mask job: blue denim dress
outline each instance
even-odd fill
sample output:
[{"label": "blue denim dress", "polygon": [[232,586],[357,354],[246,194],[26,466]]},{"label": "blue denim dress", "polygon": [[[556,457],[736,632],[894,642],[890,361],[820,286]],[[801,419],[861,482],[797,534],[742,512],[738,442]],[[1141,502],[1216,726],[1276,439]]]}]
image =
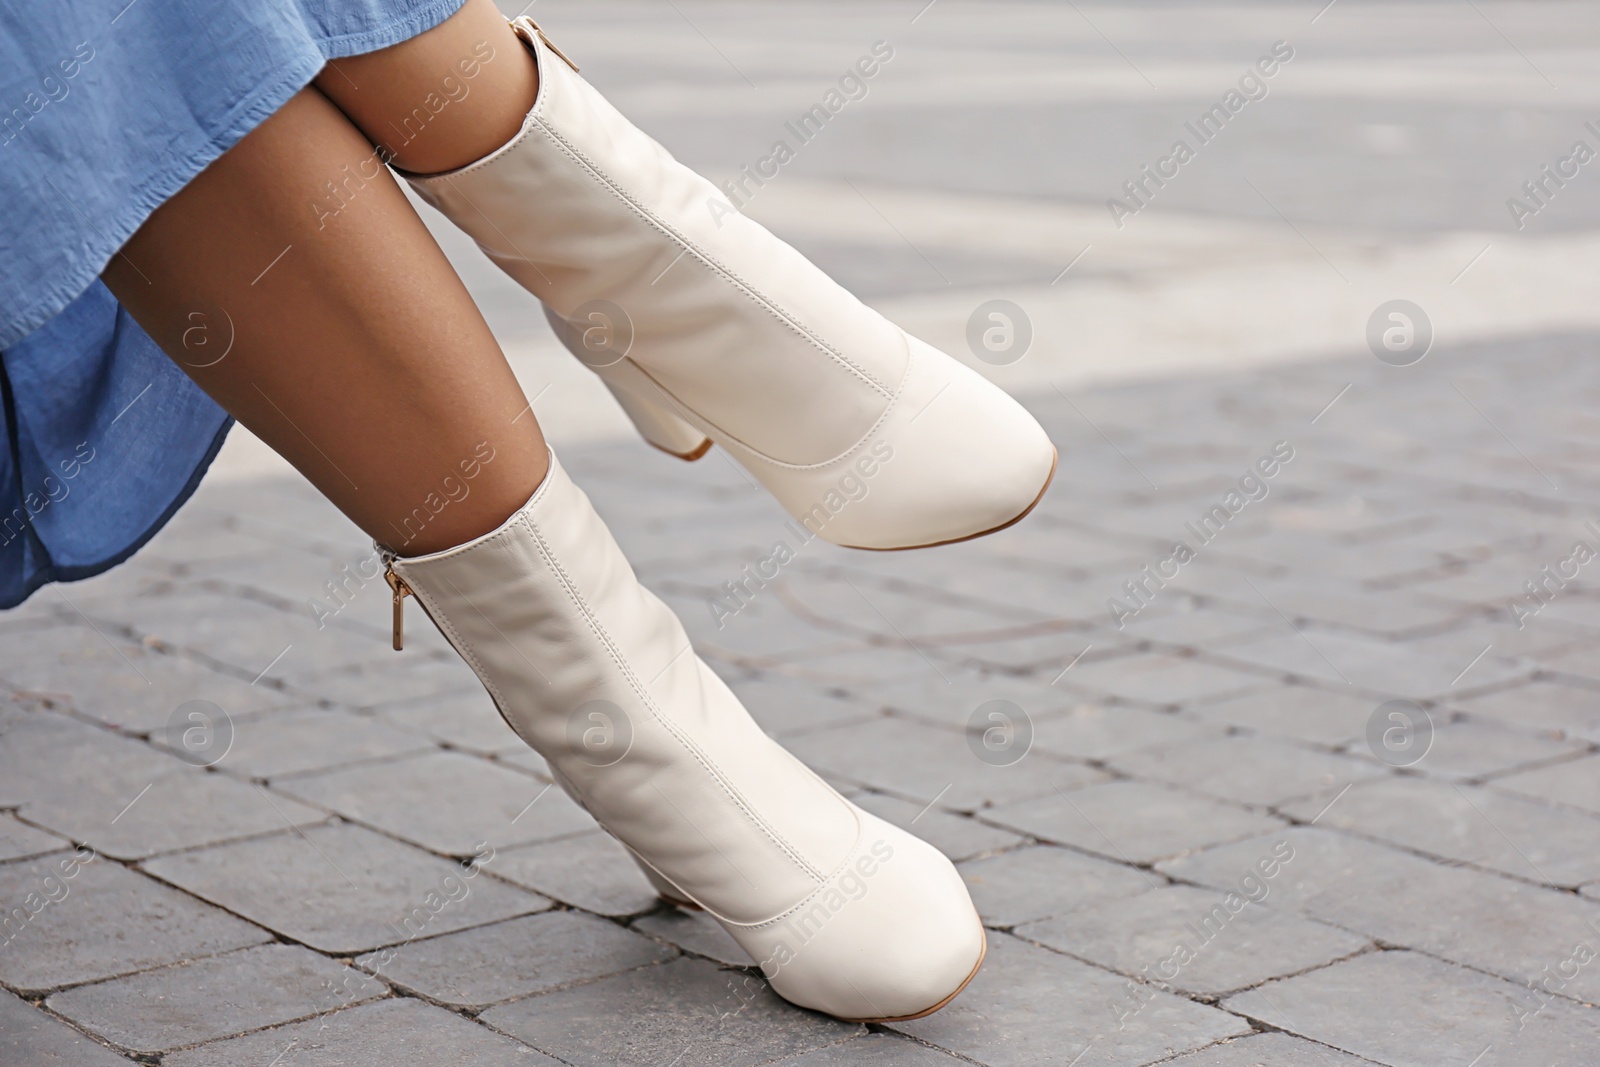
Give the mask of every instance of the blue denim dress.
[{"label": "blue denim dress", "polygon": [[164,524],[194,489],[231,425],[231,420],[158,350],[97,279],[108,261],[152,211],[312,80],[327,60],[388,47],[441,23],[464,0],[0,0],[0,434],[0,608],[14,606],[46,582],[86,578],[126,559]]}]

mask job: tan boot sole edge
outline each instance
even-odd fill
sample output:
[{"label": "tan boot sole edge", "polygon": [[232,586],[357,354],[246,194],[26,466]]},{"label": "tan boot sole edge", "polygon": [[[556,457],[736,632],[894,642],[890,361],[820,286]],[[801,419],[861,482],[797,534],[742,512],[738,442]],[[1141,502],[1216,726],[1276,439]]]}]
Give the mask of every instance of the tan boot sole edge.
[{"label": "tan boot sole edge", "polygon": [[[1059,451],[1053,448],[1051,468],[1043,485],[1033,501],[1020,513],[1003,523],[985,530],[955,538],[922,544],[887,548],[848,545],[840,546],[858,550],[882,552],[908,551],[964,542],[1005,530],[1024,519],[1037,507],[1053,481],[1059,462]],[[682,460],[693,462],[704,456],[712,446],[713,440],[708,439],[692,453],[677,453],[647,441],[657,449]]]},{"label": "tan boot sole edge", "polygon": [[[842,1021],[856,1023],[883,1023],[914,1020],[934,1013],[946,1006],[967,987],[981,968],[987,953],[987,933],[983,931],[983,943],[979,958],[972,970],[956,989],[933,1006],[915,1014],[893,1017],[862,1019],[846,1019]],[[678,899],[658,893],[659,899],[680,909],[696,911],[702,911],[701,906],[692,902]]]},{"label": "tan boot sole edge", "polygon": [[983,940],[980,955],[972,970],[956,989],[937,1003],[923,1011],[908,1015],[892,1017],[855,1019],[846,1019],[842,1021],[857,1023],[889,1023],[914,1020],[933,1014],[949,1004],[964,990],[977,975],[987,955],[987,934],[984,930],[982,934]]},{"label": "tan boot sole edge", "polygon": [[1052,447],[1052,465],[1042,486],[1035,498],[1025,509],[1012,518],[996,526],[974,533],[955,538],[922,544],[889,548],[880,548],[868,546],[841,546],[864,551],[883,552],[908,551],[965,542],[1005,530],[1018,523],[1028,516],[1039,504],[1053,481],[1059,462],[1059,451]]}]

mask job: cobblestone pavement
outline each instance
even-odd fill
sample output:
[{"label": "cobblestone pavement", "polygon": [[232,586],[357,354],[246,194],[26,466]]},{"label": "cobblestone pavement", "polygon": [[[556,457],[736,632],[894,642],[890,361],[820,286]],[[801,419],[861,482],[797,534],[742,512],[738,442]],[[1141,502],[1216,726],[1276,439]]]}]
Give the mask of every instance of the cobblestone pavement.
[{"label": "cobblestone pavement", "polygon": [[[504,726],[468,671],[412,610],[406,652],[389,649],[389,596],[361,534],[296,478],[216,476],[130,563],[90,581],[49,588],[0,620],[0,1064],[328,1067],[405,1064],[872,1065],[1588,1067],[1600,1037],[1600,370],[1584,302],[1567,296],[1598,202],[1576,183],[1544,214],[1547,242],[1520,259],[1501,202],[1518,184],[1483,160],[1511,152],[1510,171],[1534,173],[1587,97],[1549,6],[1479,6],[1364,7],[1345,0],[1314,24],[1349,53],[1296,59],[1322,97],[1274,99],[1283,111],[1204,160],[1138,223],[1186,266],[1084,258],[1077,306],[1142,307],[1144,337],[1168,320],[1173,352],[1269,345],[1278,328],[1295,361],[1204,358],[1137,381],[1088,385],[1071,360],[1117,362],[1093,332],[1063,341],[1024,278],[1055,274],[1079,246],[1018,253],[1003,228],[894,251],[792,216],[801,245],[908,320],[949,303],[959,327],[981,294],[1035,307],[1039,351],[1002,368],[1062,450],[1056,484],[1027,522],[970,544],[892,555],[799,541],[785,516],[717,451],[688,466],[627,441],[556,440],[649,586],[679,610],[701,650],[766,729],[869,810],[923,835],[959,863],[990,932],[986,967],[950,1008],[916,1022],[863,1028],[794,1009],[771,995],[718,927],[656,901],[629,861]],[[989,112],[935,99],[950,121],[898,127],[882,116],[909,113],[884,82],[870,121],[888,155],[820,146],[783,183],[827,192],[828,169],[866,158],[882,183],[936,139],[951,168],[926,185],[1049,201],[1022,160],[950,153],[948,127],[1014,113],[1016,95],[1046,93],[1036,118],[1076,114],[1094,164],[1032,148],[1062,199],[1094,211],[1148,152],[1125,131],[1167,132],[1209,95],[1213,60],[1230,80],[1285,24],[1311,38],[1316,4],[1215,9],[1211,37],[1162,28],[1165,8],[1040,7],[1037,40],[1011,5],[994,22],[949,0],[918,17],[936,58],[975,40]],[[546,24],[570,17],[599,81],[628,61],[640,71],[630,99],[672,145],[733,173],[789,103],[751,106],[760,137],[720,141],[671,109],[703,106],[680,69],[734,81],[718,43],[767,88],[766,66],[838,70],[898,6],[836,8],[829,44],[760,51],[705,4],[633,14],[607,53],[600,15],[551,6]],[[1439,334],[1424,359],[1400,367],[1374,358],[1341,293],[1416,294],[1380,271],[1396,262],[1501,281],[1432,303]],[[1374,125],[1372,170],[1305,165],[1283,212],[1217,206],[1219,174],[1241,159],[1275,160],[1271,138],[1317,122],[1344,131]],[[1275,252],[1257,278],[1205,271],[1265,246],[1215,244],[1246,214],[1252,226],[1302,219],[1317,248]],[[1070,77],[1028,67],[1029,47],[1048,57],[1069,23],[1101,102],[1084,110]],[[1379,23],[1440,53],[1412,68],[1366,64],[1354,43]],[[511,349],[528,308],[465,267]],[[1494,30],[1501,25],[1569,95],[1540,105],[1544,85]],[[1117,45],[1169,96],[1141,104]],[[1316,279],[1260,295],[1265,275],[1315,269]],[[1299,310],[1324,341],[1319,359],[1287,325]],[[1505,107],[1504,145],[1470,124]],[[935,263],[956,277],[959,300],[920,274]],[[1481,81],[1451,73],[1461,55],[1483,56]],[[1545,272],[1519,288],[1498,258]],[[537,410],[561,425],[564,383]],[[1412,213],[1370,192],[1385,175]]]},{"label": "cobblestone pavement", "polygon": [[[420,624],[406,653],[387,648],[388,590],[368,576],[359,534],[300,482],[207,487],[141,555],[108,576],[41,595],[0,622],[0,677],[10,689],[0,751],[0,898],[6,905],[0,1063],[114,1063],[98,1041],[173,1065],[390,1063],[981,1064],[1221,1064],[1582,1064],[1599,1048],[1600,838],[1600,593],[1573,546],[1595,546],[1600,372],[1583,341],[1554,338],[1516,350],[1444,348],[1413,367],[1315,365],[1034,398],[1064,457],[1054,489],[1027,523],[965,546],[890,556],[799,543],[777,509],[716,454],[688,466],[628,444],[571,448],[566,456],[652,587],[678,608],[703,650],[767,729],[872,811],[922,833],[960,863],[991,933],[989,963],[953,1006],[923,1021],[864,1029],[797,1011],[744,979],[750,964],[717,928],[655,901],[621,850],[559,792],[499,720],[465,668]],[[1254,493],[1219,529],[1200,520],[1244,483]],[[748,577],[786,539],[797,556],[766,582]],[[1246,477],[1261,457],[1280,457],[1273,477]],[[1177,538],[1194,552],[1169,565]]]}]

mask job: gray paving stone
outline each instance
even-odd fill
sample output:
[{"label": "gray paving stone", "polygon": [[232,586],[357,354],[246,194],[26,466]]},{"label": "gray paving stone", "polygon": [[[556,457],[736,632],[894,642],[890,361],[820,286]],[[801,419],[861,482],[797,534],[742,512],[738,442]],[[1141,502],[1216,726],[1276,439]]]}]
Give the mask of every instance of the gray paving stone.
[{"label": "gray paving stone", "polygon": [[274,532],[256,524],[241,522],[235,515],[197,505],[193,514],[185,514],[186,521],[175,528],[170,524],[157,532],[145,546],[149,555],[172,564],[188,564],[204,560],[230,560],[250,557],[261,552],[270,552],[279,546],[272,538]]},{"label": "gray paving stone", "polygon": [[[930,597],[952,597],[965,604],[988,611],[1005,621],[962,625],[959,621],[947,631],[960,635],[987,636],[1027,630],[1032,621],[1082,626],[1103,611],[1104,595],[1102,583],[1060,567],[1041,566],[1037,559],[1005,555],[1002,543],[975,543],[951,547],[952,553],[912,554],[872,561],[872,571],[889,570]],[[986,656],[997,643],[990,640],[968,646]],[[851,559],[860,572],[868,569],[864,562]],[[1037,648],[1040,653],[1051,654],[1047,644]],[[1049,576],[1048,582],[1038,580],[1041,573]]]},{"label": "gray paving stone", "polygon": [[786,745],[797,757],[822,772],[925,804],[938,797],[938,807],[969,812],[989,805],[1049,793],[1058,786],[1069,789],[1106,778],[1101,773],[1080,764],[1068,763],[1031,750],[1009,766],[998,766],[981,760],[970,747],[966,733],[929,726],[909,719],[884,717],[864,723],[787,738]]},{"label": "gray paving stone", "polygon": [[[1305,627],[1299,632],[1231,646],[1213,655],[1222,662],[1247,663],[1331,685],[1348,685],[1377,694],[1411,694],[1423,699],[1451,693],[1451,683],[1473,658],[1473,651],[1463,655],[1452,649],[1430,648],[1420,642],[1391,640],[1315,627]],[[1508,681],[1530,675],[1536,667],[1531,660],[1491,654],[1473,664],[1471,678],[1474,684]],[[1374,601],[1375,608],[1387,601]]]},{"label": "gray paving stone", "polygon": [[1266,636],[1289,629],[1275,614],[1241,614],[1211,606],[1201,607],[1187,606],[1190,602],[1180,602],[1179,610],[1164,614],[1140,615],[1128,621],[1121,632],[1130,636],[1176,646],[1217,649]]},{"label": "gray paving stone", "polygon": [[126,1067],[130,1061],[95,1042],[54,1017],[5,991],[0,989],[0,1063],[22,1067]]},{"label": "gray paving stone", "polygon": [[367,761],[429,751],[436,747],[427,740],[404,732],[372,718],[338,710],[318,708],[281,711],[235,723],[232,747],[216,765],[231,772],[256,779],[270,779]]},{"label": "gray paving stone", "polygon": [[1600,684],[1600,665],[1596,664],[1593,650],[1588,641],[1582,640],[1575,642],[1565,641],[1533,655],[1541,667],[1559,677],[1551,679],[1578,685],[1586,685],[1593,687]]},{"label": "gray paving stone", "polygon": [[1501,684],[1540,665],[1543,657],[1553,647],[1569,646],[1575,637],[1581,638],[1581,630],[1574,634],[1540,634],[1531,628],[1519,631],[1490,618],[1473,618],[1442,632],[1405,640],[1405,647],[1432,661],[1443,661],[1457,664],[1446,686],[1412,694],[1448,701],[1467,691],[1491,684]]},{"label": "gray paving stone", "polygon": [[576,907],[602,915],[621,917],[635,915],[652,909],[658,902],[657,896],[625,848],[606,832],[598,830],[507,851],[497,856],[497,875]]},{"label": "gray paving stone", "polygon": [[1387,638],[1413,635],[1467,614],[1470,609],[1449,606],[1397,591],[1336,593],[1298,583],[1269,583],[1262,585],[1263,592],[1279,610],[1302,625],[1311,622],[1336,625]]},{"label": "gray paving stone", "polygon": [[953,860],[961,860],[984,853],[1010,847],[1023,841],[1019,835],[984,824],[969,816],[955,814],[921,804],[882,794],[862,793],[853,797],[854,803],[893,824],[907,830],[933,845]]},{"label": "gray paving stone", "polygon": [[1282,824],[1277,819],[1154,784],[1116,781],[998,807],[983,813],[984,819],[1052,842],[1069,845],[1125,862],[1146,863],[1222,842],[1260,833]]},{"label": "gray paving stone", "polygon": [[644,915],[632,923],[632,928],[676,946],[683,950],[730,966],[752,967],[757,964],[718,923],[703,911],[669,906],[665,906],[650,914]]},{"label": "gray paving stone", "polygon": [[[797,616],[773,589],[763,590],[732,617],[724,617],[720,628],[712,614],[711,601],[714,584],[693,592],[663,589],[663,600],[679,616],[695,646],[703,653],[713,650],[725,656],[757,662],[778,662],[793,656],[804,656],[818,650],[855,643],[857,636],[832,628],[824,628]],[[744,563],[731,561],[717,565],[710,582],[719,583],[734,578]]]},{"label": "gray paving stone", "polygon": [[[1432,743],[1425,756],[1412,767],[1419,772],[1449,781],[1465,781],[1571,755],[1585,748],[1584,743],[1518,729],[1508,729],[1497,724],[1471,720],[1441,721],[1436,716]],[[1369,746],[1364,741],[1350,747],[1351,754],[1372,758]]]},{"label": "gray paving stone", "polygon": [[1214,701],[1257,688],[1270,679],[1258,675],[1230,669],[1189,657],[1155,653],[1109,659],[1098,663],[1084,662],[1072,670],[1072,681],[1076,684],[1089,686],[1120,697],[1171,706]]},{"label": "gray paving stone", "polygon": [[1528,1010],[1529,992],[1510,983],[1410,952],[1374,952],[1300,976],[1279,980],[1227,999],[1225,1008],[1392,1067],[1436,1067],[1440,1063],[1477,1063],[1475,1067],[1579,1067],[1593,1062],[1594,1049],[1600,1046],[1600,1011],[1555,999],[1519,1026],[1518,1009]]},{"label": "gray paving stone", "polygon": [[[387,608],[388,589],[379,573],[367,578],[362,572],[373,573],[372,550],[339,551],[356,546],[333,546],[298,538],[251,549],[242,555],[235,553],[200,559],[184,559],[180,553],[189,551],[192,546],[209,547],[212,539],[189,537],[178,551],[162,548],[158,555],[169,560],[189,582],[200,579],[203,587],[250,590],[262,599],[299,601],[294,606],[331,625],[370,615],[363,607],[380,599],[380,589]],[[325,583],[332,581],[340,591],[336,598]],[[257,526],[256,534],[268,532]],[[172,530],[171,523],[161,533]],[[182,534],[192,530],[180,527]]]},{"label": "gray paving stone", "polygon": [[731,679],[729,685],[764,731],[776,738],[873,718],[878,710],[870,701],[836,689],[811,685],[799,680],[774,677]]},{"label": "gray paving stone", "polygon": [[1086,907],[1107,899],[1123,898],[1167,886],[1167,881],[1148,872],[1065,849],[1048,846],[1032,846],[958,865],[984,924],[995,927],[1009,927]]},{"label": "gray paving stone", "polygon": [[[462,866],[352,825],[332,825],[172,855],[148,861],[145,866],[153,874],[292,939],[329,953],[347,955],[421,936],[431,936],[546,909],[551,902],[480,874],[467,880]],[[495,854],[482,867],[500,874],[501,855]]]},{"label": "gray paving stone", "polygon": [[280,781],[275,789],[436,852],[461,856],[471,855],[478,842],[489,840],[498,848],[547,839],[594,828],[595,822],[560,790],[480,757],[443,751],[391,761],[366,764]]},{"label": "gray paving stone", "polygon": [[455,1013],[411,998],[391,998],[296,1024],[265,1030],[164,1056],[163,1067],[394,1067],[398,1064],[448,1064],[452,1067],[557,1067],[557,1061]]},{"label": "gray paving stone", "polygon": [[[1102,684],[1078,683],[1074,677],[1079,666],[1137,653],[1138,642],[1121,634],[1092,628],[1087,620],[1095,617],[1100,605],[1075,605],[1070,602],[1085,591],[1070,587],[1063,608],[1071,622],[1059,624],[1033,636],[1024,636],[952,646],[947,654],[961,659],[961,665],[994,672],[1021,673],[1037,685],[1050,685],[1063,694],[1077,693],[1087,699],[1112,700],[1114,694]],[[1053,581],[1040,584],[1040,598],[1061,601],[1061,585]],[[1153,698],[1138,698],[1122,694],[1119,699],[1154,706],[1164,706],[1164,701]],[[1031,575],[1003,575],[1003,581],[1032,584],[1037,580]]]},{"label": "gray paving stone", "polygon": [[1036,720],[1053,714],[1081,699],[1069,688],[1056,688],[1049,685],[1049,680],[974,671],[953,666],[941,666],[942,676],[926,672],[918,676],[856,687],[855,691],[863,701],[933,725],[964,730],[974,709],[991,700],[1002,699],[1014,702]]},{"label": "gray paving stone", "polygon": [[1334,747],[1346,745],[1364,740],[1367,723],[1379,702],[1355,694],[1339,693],[1298,685],[1283,685],[1237,698],[1191,708],[1192,713],[1200,718],[1229,726],[1244,728],[1260,734]]},{"label": "gray paving stone", "polygon": [[1600,997],[1600,974],[1592,967],[1580,967],[1576,975],[1562,976],[1562,965],[1580,942],[1600,948],[1600,904],[1566,893],[1471,868],[1440,864],[1392,847],[1324,829],[1295,827],[1273,835],[1230,844],[1159,866],[1164,874],[1224,890],[1236,889],[1265,853],[1284,840],[1294,852],[1278,875],[1267,881],[1267,906],[1293,910],[1389,944],[1414,949],[1502,976],[1519,984],[1544,980],[1548,967],[1554,990],[1592,1002]]},{"label": "gray paving stone", "polygon": [[1110,758],[1109,763],[1117,769],[1131,775],[1175,785],[1241,804],[1270,806],[1304,795],[1331,795],[1350,782],[1387,774],[1385,766],[1330,754],[1270,738],[1234,735],[1135,751]]},{"label": "gray paving stone", "polygon": [[732,654],[711,642],[703,642],[696,645],[702,656],[714,662],[756,671],[772,676],[794,678],[825,687],[838,687],[850,690],[871,684],[925,676],[938,676],[941,669],[925,652],[891,647],[873,646],[851,641],[830,643],[781,657]]},{"label": "gray paving stone", "polygon": [[702,960],[682,959],[629,972],[586,985],[493,1007],[480,1016],[486,1023],[576,1067],[654,1067],[675,1062],[681,1067],[753,1065],[836,1042],[861,1028],[794,1008],[772,993],[765,982],[745,972],[724,970]]},{"label": "gray paving stone", "polygon": [[[937,588],[919,581],[885,580],[885,575],[905,566],[928,572],[929,562],[913,558],[887,561],[885,567],[865,567],[802,569],[796,578],[789,580],[778,596],[791,611],[824,630],[885,641],[946,641],[949,635],[979,636],[1042,621],[1040,614],[1012,601],[1012,591],[1004,586],[981,584],[978,597],[959,579],[951,580],[952,562],[942,559],[930,565],[940,580]],[[984,569],[988,545],[955,550],[972,557],[972,569]]]},{"label": "gray paving stone", "polygon": [[356,962],[395,984],[443,1004],[471,1009],[589,981],[674,957],[675,952],[613,923],[574,911],[552,911],[409,943],[389,952],[368,953]]},{"label": "gray paving stone", "polygon": [[1592,577],[1580,578],[1574,587],[1563,591],[1563,595],[1548,604],[1538,617],[1540,622],[1593,627],[1600,619],[1600,600],[1596,596],[1596,587]]},{"label": "gray paving stone", "polygon": [[36,856],[70,847],[70,842],[26,824],[9,813],[0,813],[0,862]]},{"label": "gray paving stone", "polygon": [[51,1009],[121,1049],[152,1054],[303,1018],[388,994],[381,982],[348,973],[343,965],[296,945],[269,944],[73,989],[51,996],[46,1002]]},{"label": "gray paving stone", "polygon": [[[1355,831],[1447,859],[1470,863],[1548,884],[1573,887],[1600,877],[1600,819],[1564,808],[1552,807],[1477,786],[1463,786],[1411,777],[1395,777],[1356,784],[1318,818],[1321,825]],[[1320,815],[1317,801],[1300,801],[1284,806],[1286,813],[1307,820]]]},{"label": "gray paving stone", "polygon": [[1369,1062],[1325,1046],[1282,1033],[1261,1033],[1228,1041],[1171,1060],[1168,1067],[1365,1067]]},{"label": "gray paving stone", "polygon": [[503,751],[494,757],[496,763],[511,767],[536,777],[545,782],[553,780],[547,761],[531,748],[524,747],[520,749]]},{"label": "gray paving stone", "polygon": [[66,625],[8,636],[0,653],[0,680],[23,690],[40,693],[85,715],[133,733],[165,728],[176,707],[192,699],[211,700],[232,716],[241,718],[267,709],[285,707],[297,701],[267,684],[251,686],[248,681],[231,677],[180,655],[164,652],[118,636],[110,639],[86,625]]},{"label": "gray paving stone", "polygon": [[883,1033],[869,1033],[831,1046],[773,1062],[770,1067],[902,1067],[953,1067],[968,1062],[898,1035]]},{"label": "gray paving stone", "polygon": [[399,654],[405,658],[310,673],[293,679],[290,689],[313,698],[334,702],[359,710],[371,710],[385,705],[427,698],[453,697],[482,692],[482,687],[469,667],[454,653],[437,657],[414,651]]},{"label": "gray paving stone", "polygon": [[17,991],[34,992],[110,977],[269,941],[269,933],[109,860],[96,858],[62,868],[69,853],[0,865],[0,900],[6,907],[3,945],[0,949],[0,981]]},{"label": "gray paving stone", "polygon": [[1041,751],[1067,758],[1105,760],[1117,754],[1151,746],[1192,743],[1216,736],[1216,731],[1197,721],[1174,714],[1132,707],[1090,702],[1078,702],[1036,723],[1036,744]]},{"label": "gray paving stone", "polygon": [[[96,617],[176,648],[197,652],[252,677],[272,665],[270,677],[289,681],[332,668],[379,662],[385,655],[393,655],[383,637],[331,624],[319,630],[311,613],[305,610],[285,611],[239,595],[205,590],[185,590],[163,597],[138,600],[102,599],[93,610]],[[226,626],[217,625],[223,619],[229,620]]]},{"label": "gray paving stone", "polygon": [[448,746],[485,755],[527,749],[526,745],[502,718],[488,694],[482,687],[390,705],[380,705],[376,714],[382,721]]},{"label": "gray paving stone", "polygon": [[[9,690],[0,689],[0,736],[4,736],[8,732],[26,727],[41,720],[51,720],[59,717],[56,713],[50,710],[37,699],[17,694]],[[12,796],[12,794],[0,791],[0,798]],[[16,801],[6,800],[5,803],[14,804]]]},{"label": "gray paving stone", "polygon": [[100,853],[114,858],[138,859],[162,852],[323,822],[327,816],[286,797],[274,797],[251,785],[189,764],[141,742],[50,713],[8,730],[0,754],[0,792],[21,802],[24,817],[65,837],[91,844]]},{"label": "gray paving stone", "polygon": [[1567,805],[1600,815],[1600,756],[1590,756],[1493,779],[1493,788],[1543,800]]},{"label": "gray paving stone", "polygon": [[1076,1062],[1082,1067],[1134,1067],[1249,1031],[1246,1023],[1225,1013],[1161,991],[1141,989],[1135,1001],[1132,983],[1049,950],[1029,945],[1005,934],[991,933],[986,963],[964,992],[946,1008],[924,1019],[888,1024],[892,1029],[994,1067],[1030,1067]]},{"label": "gray paving stone", "polygon": [[1371,944],[1366,939],[1276,908],[1260,906],[1235,890],[1224,892],[1189,886],[1175,886],[1120,899],[1106,900],[1016,928],[1016,935],[1139,979],[1193,993],[1219,994],[1252,986],[1268,979],[1296,973],[1351,955]]},{"label": "gray paving stone", "polygon": [[1460,701],[1456,705],[1473,717],[1481,717],[1515,728],[1543,731],[1600,744],[1600,690],[1541,681],[1534,681],[1527,684]]},{"label": "gray paving stone", "polygon": [[[998,555],[1076,572],[1086,576],[1137,570],[1145,562],[1125,538],[1062,524],[1049,510],[1056,500],[1052,491],[1035,512],[1038,522],[1019,524],[988,538]],[[1080,482],[1076,487],[1078,494],[1086,490]]]}]

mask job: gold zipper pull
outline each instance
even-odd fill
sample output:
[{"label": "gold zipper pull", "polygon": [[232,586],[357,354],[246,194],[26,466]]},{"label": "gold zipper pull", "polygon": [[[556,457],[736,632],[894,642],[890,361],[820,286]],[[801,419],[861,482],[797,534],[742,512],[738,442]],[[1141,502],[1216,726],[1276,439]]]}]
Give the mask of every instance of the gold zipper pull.
[{"label": "gold zipper pull", "polygon": [[403,601],[406,596],[414,595],[406,581],[394,572],[392,561],[386,564],[385,579],[393,593],[393,649],[400,652],[403,648]]},{"label": "gold zipper pull", "polygon": [[579,72],[579,68],[545,33],[531,17],[525,16],[520,16],[513,21],[513,26],[521,24],[536,34],[543,43],[575,72]]}]

